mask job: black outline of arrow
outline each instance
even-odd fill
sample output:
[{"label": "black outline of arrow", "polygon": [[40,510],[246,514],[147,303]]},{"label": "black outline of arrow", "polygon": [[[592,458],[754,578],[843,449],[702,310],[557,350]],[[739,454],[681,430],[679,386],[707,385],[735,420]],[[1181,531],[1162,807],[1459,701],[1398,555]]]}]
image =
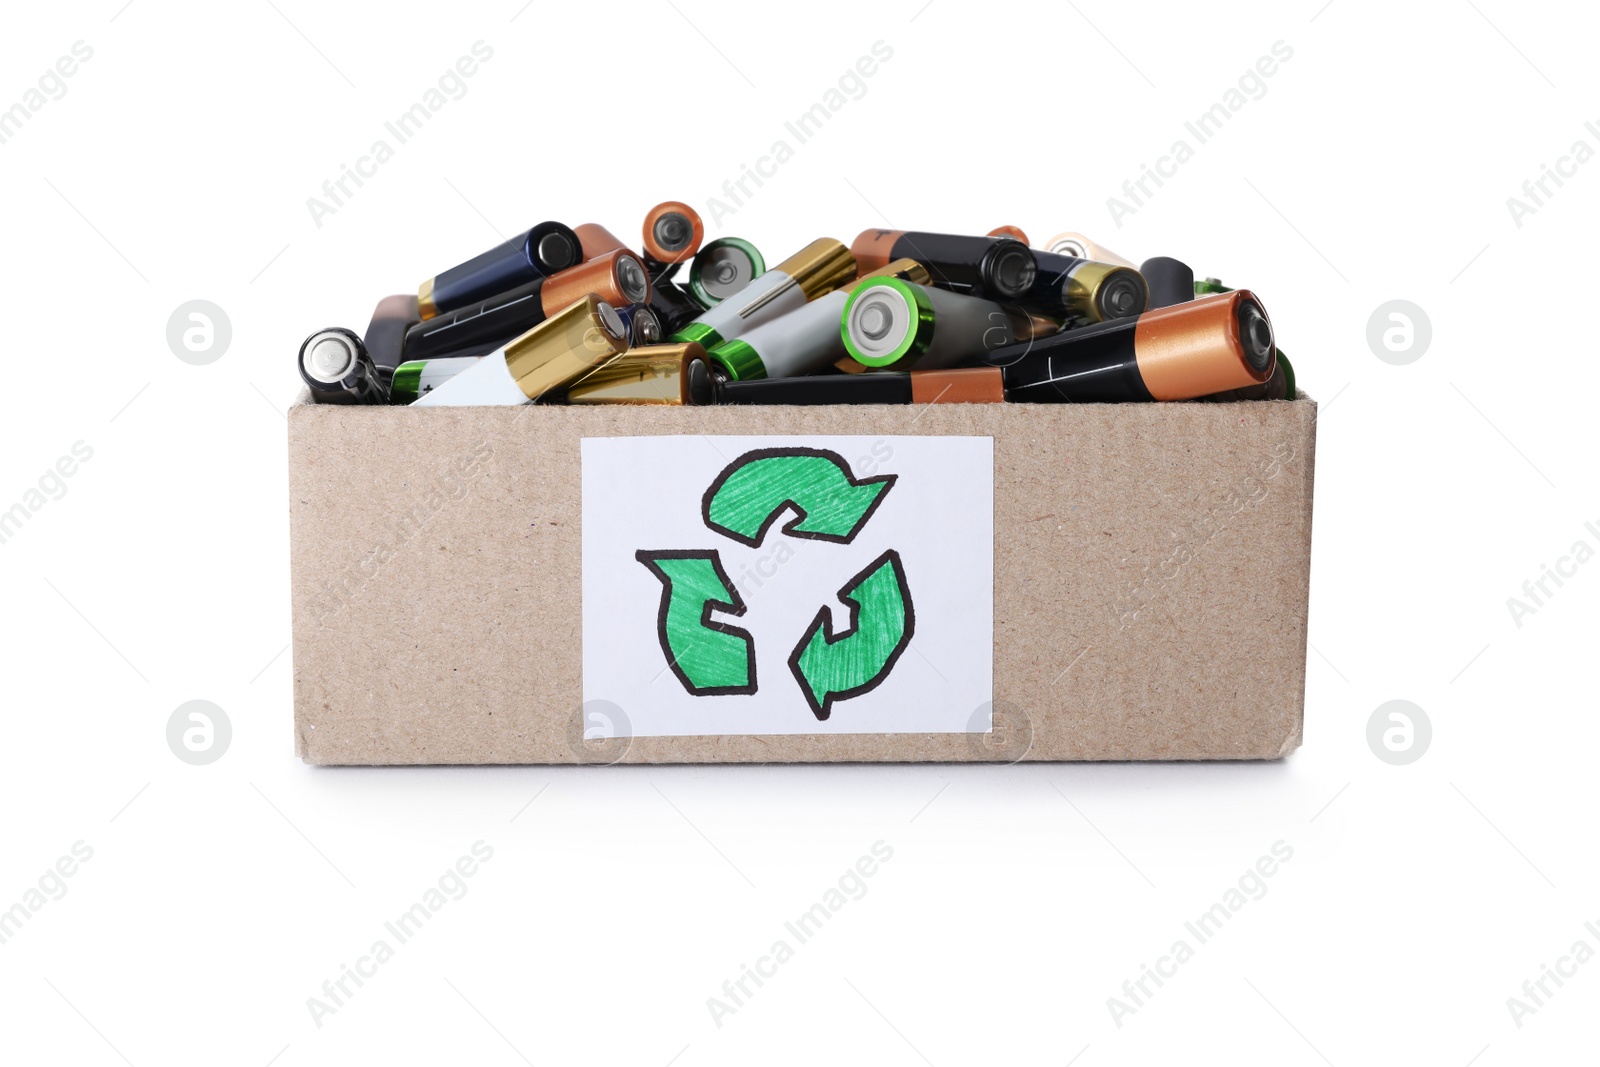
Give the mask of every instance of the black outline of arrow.
[{"label": "black outline of arrow", "polygon": [[[748,631],[730,624],[715,621],[710,617],[714,608],[741,617],[747,609],[735,586],[722,566],[719,553],[715,550],[637,550],[634,557],[649,569],[664,586],[657,618],[658,639],[669,666],[689,694],[693,696],[752,695],[758,691],[756,658],[753,636]],[[744,686],[698,687],[693,684],[679,665],[673,652],[667,630],[667,617],[673,594],[673,584],[669,575],[656,564],[661,559],[705,559],[710,561],[716,574],[733,598],[732,602],[709,599],[704,602],[700,620],[703,628],[741,638],[745,645],[749,683]]]},{"label": "black outline of arrow", "polygon": [[[838,598],[850,605],[849,627],[834,635],[828,625],[830,610],[825,604],[807,628],[788,661],[791,672],[796,679],[809,707],[820,722],[827,720],[836,701],[849,699],[873,690],[889,677],[894,666],[911,641],[915,628],[915,611],[900,555],[896,549],[888,549],[853,577],[837,593]],[[815,702],[810,682],[799,667],[800,659],[818,631],[822,631],[826,646],[832,646],[855,635],[859,624],[860,603],[850,596],[866,578],[882,566],[886,560],[891,562],[905,610],[905,627],[900,639],[877,673],[867,682],[848,690],[825,693],[821,706]]]}]

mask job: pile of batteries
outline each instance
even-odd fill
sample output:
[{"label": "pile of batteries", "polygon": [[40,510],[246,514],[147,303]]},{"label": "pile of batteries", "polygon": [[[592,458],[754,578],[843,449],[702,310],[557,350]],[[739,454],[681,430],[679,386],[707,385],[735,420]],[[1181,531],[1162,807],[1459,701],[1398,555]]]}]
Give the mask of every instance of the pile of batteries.
[{"label": "pile of batteries", "polygon": [[544,223],[423,283],[416,294],[382,299],[364,337],[342,327],[319,330],[300,347],[299,370],[315,402],[460,406],[539,403],[685,405],[982,402],[1085,402],[1294,399],[1293,374],[1258,298],[1208,279],[1198,282],[1187,265],[1164,256],[1135,265],[1076,233],[1060,233],[1037,252],[1014,226],[979,237],[868,229],[849,245],[819,238],[770,270],[753,244],[731,236],[703,243],[703,223],[692,207],[667,201],[646,214],[639,254],[601,226]]}]

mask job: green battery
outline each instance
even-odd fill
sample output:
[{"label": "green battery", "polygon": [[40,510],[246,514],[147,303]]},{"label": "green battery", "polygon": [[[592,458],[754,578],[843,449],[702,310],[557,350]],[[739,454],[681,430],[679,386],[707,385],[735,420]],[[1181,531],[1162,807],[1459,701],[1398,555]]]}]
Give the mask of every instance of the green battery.
[{"label": "green battery", "polygon": [[1017,309],[985,299],[914,284],[897,278],[878,278],[856,287],[843,310],[840,331],[847,353],[860,364],[873,369],[939,369],[952,367],[1027,338],[1025,315]]},{"label": "green battery", "polygon": [[709,309],[767,272],[763,257],[753,244],[738,237],[725,237],[706,243],[693,258],[688,274],[688,290],[702,307]]},{"label": "green battery", "polygon": [[396,404],[410,404],[421,396],[447,381],[456,374],[477,363],[480,356],[446,357],[422,360],[413,360],[402,363],[395,370],[390,392],[390,402]]}]

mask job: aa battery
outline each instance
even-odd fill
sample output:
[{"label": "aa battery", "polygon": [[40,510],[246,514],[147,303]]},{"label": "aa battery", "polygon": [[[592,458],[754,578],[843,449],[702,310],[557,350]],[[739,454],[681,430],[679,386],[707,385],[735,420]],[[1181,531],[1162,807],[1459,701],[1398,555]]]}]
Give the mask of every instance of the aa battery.
[{"label": "aa battery", "polygon": [[1003,372],[995,366],[853,375],[834,375],[719,383],[714,387],[712,403],[735,405],[919,404],[928,403],[991,403],[1004,401]]},{"label": "aa battery", "polygon": [[672,342],[696,342],[707,349],[744,335],[760,324],[772,321],[841,286],[856,277],[856,260],[842,243],[829,237],[815,241],[713,307],[706,309],[695,319],[670,335]]},{"label": "aa battery", "polygon": [[630,348],[658,345],[664,341],[665,335],[658,315],[648,304],[639,303],[614,308],[623,324]]},{"label": "aa battery", "polygon": [[719,378],[736,381],[797,376],[819,371],[847,356],[839,324],[851,290],[873,277],[897,277],[926,285],[929,278],[928,271],[914,260],[902,259],[819,297],[777,319],[758,326],[741,336],[717,345],[707,353]]},{"label": "aa battery", "polygon": [[1026,330],[1027,316],[1015,308],[934,287],[918,285],[894,278],[879,278],[863,283],[851,294],[842,313],[841,334],[849,356],[868,368],[943,369],[1017,343]]},{"label": "aa battery", "polygon": [[714,240],[704,245],[694,257],[689,270],[688,291],[704,310],[714,307],[727,297],[738,292],[765,273],[765,262],[759,251],[749,242],[733,236]]},{"label": "aa battery", "polygon": [[1089,323],[1136,316],[1145,311],[1149,302],[1149,291],[1142,275],[1132,268],[1054,253],[1036,253],[1038,269],[1034,284],[1026,298],[1027,306]]},{"label": "aa battery", "polygon": [[1195,280],[1193,270],[1187,264],[1170,257],[1154,257],[1141,264],[1139,271],[1149,288],[1150,297],[1149,306],[1154,309],[1192,301],[1195,295]]},{"label": "aa battery", "polygon": [[[1286,355],[1281,349],[1276,349],[1276,361],[1278,370],[1259,392],[1248,387],[1239,395],[1230,394],[1206,399],[1279,399],[1294,400],[1297,395],[1297,386],[1293,367]],[[1193,290],[1196,298],[1206,295],[1220,293],[1230,293],[1235,291],[1214,276],[1193,281]],[[1280,396],[1276,381],[1279,369],[1284,373]]]},{"label": "aa battery", "polygon": [[573,228],[580,243],[583,261],[587,261],[627,247],[623,241],[600,224],[586,223]]},{"label": "aa battery", "polygon": [[1003,369],[1008,400],[1028,402],[1098,402],[1186,400],[1265,382],[1272,374],[1275,362],[1273,331],[1262,304],[1250,293],[1243,290],[1149,311],[1135,319],[1120,319],[1066,331],[1038,341],[988,352],[983,361]]},{"label": "aa battery", "polygon": [[1034,254],[1025,244],[1011,237],[949,235],[876,229],[864,231],[853,242],[851,249],[861,270],[872,270],[898,258],[911,258],[927,267],[936,286],[969,295],[998,300],[1014,300],[1028,293],[1034,283],[1037,267]]},{"label": "aa battery", "polygon": [[652,286],[649,305],[659,320],[665,334],[669,336],[689,323],[703,312],[704,308],[678,284],[666,279],[657,279]]},{"label": "aa battery", "polygon": [[1127,267],[1134,268],[1135,264],[1123,257],[1083,235],[1075,232],[1067,231],[1055,235],[1046,242],[1044,249],[1048,252]]},{"label": "aa battery", "polygon": [[407,361],[394,370],[389,400],[391,404],[403,405],[411,403],[442,385],[456,375],[468,369],[479,361],[479,356],[463,356]]},{"label": "aa battery", "polygon": [[612,404],[658,406],[678,406],[710,403],[712,396],[712,377],[704,350],[698,344],[686,343],[634,348],[584,375],[567,388],[566,400],[570,405]]},{"label": "aa battery", "polygon": [[543,280],[540,292],[540,302],[547,317],[553,315],[590,293],[602,301],[615,307],[648,302],[650,295],[650,280],[639,257],[627,249],[615,249]]},{"label": "aa battery", "polygon": [[381,381],[387,381],[396,367],[403,361],[404,342],[407,330],[421,320],[416,295],[405,294],[386,297],[378,303],[363,337],[363,342]]},{"label": "aa battery", "polygon": [[328,328],[312,334],[303,342],[298,355],[298,365],[301,377],[309,389],[311,400],[322,403],[382,403],[386,396],[386,390],[361,338],[352,331],[344,328]]},{"label": "aa battery", "polygon": [[612,307],[591,293],[455,376],[414,402],[415,406],[494,405],[520,404],[543,398],[607,362],[628,348],[622,322]]},{"label": "aa battery", "polygon": [[695,210],[682,202],[668,201],[657,205],[646,214],[642,229],[644,261],[653,280],[659,281],[671,278],[681,263],[694,257],[700,250],[704,235],[703,221]]},{"label": "aa battery", "polygon": [[581,241],[572,229],[557,222],[546,222],[422,283],[418,290],[420,318],[426,319],[567,269],[581,261]]}]

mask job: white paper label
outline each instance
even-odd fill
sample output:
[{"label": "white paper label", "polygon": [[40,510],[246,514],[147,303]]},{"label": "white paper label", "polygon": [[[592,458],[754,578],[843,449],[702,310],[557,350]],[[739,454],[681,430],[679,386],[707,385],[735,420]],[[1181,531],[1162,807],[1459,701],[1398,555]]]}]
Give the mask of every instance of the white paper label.
[{"label": "white paper label", "polygon": [[991,728],[993,633],[993,441],[987,437],[913,436],[682,436],[583,439],[583,657],[586,736],[988,732]]}]

